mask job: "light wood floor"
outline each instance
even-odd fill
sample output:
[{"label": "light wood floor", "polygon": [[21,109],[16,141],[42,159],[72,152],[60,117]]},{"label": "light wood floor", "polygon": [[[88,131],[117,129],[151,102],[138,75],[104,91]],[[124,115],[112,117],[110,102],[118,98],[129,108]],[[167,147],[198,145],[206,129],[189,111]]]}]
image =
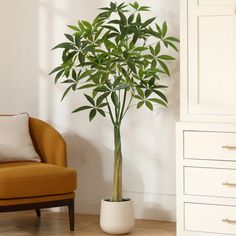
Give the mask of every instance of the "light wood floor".
[{"label": "light wood floor", "polygon": [[[102,232],[99,227],[99,216],[77,215],[76,218],[76,232],[70,232],[69,229],[67,217],[67,214],[63,213],[58,213],[46,211],[42,211],[41,219],[38,219],[35,215],[33,211],[26,211],[28,212],[6,213],[0,213],[0,235],[3,236],[67,236],[71,235],[86,236],[100,236],[107,235]],[[136,220],[136,228],[128,235],[145,236],[175,236],[175,225],[174,223],[155,221],[140,220]]]}]

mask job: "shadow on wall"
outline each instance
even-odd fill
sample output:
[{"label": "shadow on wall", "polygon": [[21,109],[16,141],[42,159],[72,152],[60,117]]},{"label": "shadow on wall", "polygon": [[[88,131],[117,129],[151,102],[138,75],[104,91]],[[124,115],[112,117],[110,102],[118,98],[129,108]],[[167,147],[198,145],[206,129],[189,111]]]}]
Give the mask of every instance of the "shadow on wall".
[{"label": "shadow on wall", "polygon": [[[89,214],[99,214],[100,207],[100,203],[101,199],[110,197],[112,192],[113,162],[113,150],[105,147],[101,147],[103,155],[102,155],[100,150],[84,138],[73,132],[65,132],[63,136],[67,144],[68,162],[68,166],[76,169],[78,175],[77,206],[76,208],[77,212]],[[123,182],[124,180],[124,187],[126,181],[134,183],[134,187],[138,182],[138,186],[142,185],[142,176],[132,163],[125,158],[124,157],[123,164],[123,171],[125,172]],[[124,198],[130,195],[129,192],[124,190]]]}]

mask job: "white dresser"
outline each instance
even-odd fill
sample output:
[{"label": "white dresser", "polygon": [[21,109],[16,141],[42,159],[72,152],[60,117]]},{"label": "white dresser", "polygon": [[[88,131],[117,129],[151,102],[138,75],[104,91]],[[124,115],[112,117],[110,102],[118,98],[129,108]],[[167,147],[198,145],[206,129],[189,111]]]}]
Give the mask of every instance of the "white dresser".
[{"label": "white dresser", "polygon": [[219,236],[236,235],[236,0],[180,0],[181,18],[181,118],[179,123],[177,123],[176,142],[177,167],[176,171],[177,179],[177,236]]}]

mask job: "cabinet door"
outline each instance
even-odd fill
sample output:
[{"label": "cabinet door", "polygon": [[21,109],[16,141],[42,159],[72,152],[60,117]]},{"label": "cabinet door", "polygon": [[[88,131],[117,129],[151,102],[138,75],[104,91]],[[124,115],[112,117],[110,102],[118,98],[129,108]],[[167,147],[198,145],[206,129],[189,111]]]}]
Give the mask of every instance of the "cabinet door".
[{"label": "cabinet door", "polygon": [[187,5],[187,27],[186,41],[187,46],[185,58],[181,57],[184,61],[187,57],[186,68],[186,77],[185,88],[181,87],[186,92],[181,102],[185,103],[183,114],[183,120],[218,121],[236,121],[236,0],[188,0]]}]

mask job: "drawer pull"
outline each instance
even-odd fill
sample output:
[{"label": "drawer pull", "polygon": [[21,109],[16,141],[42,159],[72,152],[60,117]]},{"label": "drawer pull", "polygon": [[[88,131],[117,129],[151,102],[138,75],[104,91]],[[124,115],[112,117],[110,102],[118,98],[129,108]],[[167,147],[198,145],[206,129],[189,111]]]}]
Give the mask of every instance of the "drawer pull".
[{"label": "drawer pull", "polygon": [[222,222],[232,224],[236,224],[236,220],[232,220],[225,218],[227,219],[222,219]]},{"label": "drawer pull", "polygon": [[222,146],[223,149],[236,150],[236,146],[231,146],[226,145]]},{"label": "drawer pull", "polygon": [[225,182],[221,184],[224,186],[232,187],[236,187],[236,183],[233,183]]}]

